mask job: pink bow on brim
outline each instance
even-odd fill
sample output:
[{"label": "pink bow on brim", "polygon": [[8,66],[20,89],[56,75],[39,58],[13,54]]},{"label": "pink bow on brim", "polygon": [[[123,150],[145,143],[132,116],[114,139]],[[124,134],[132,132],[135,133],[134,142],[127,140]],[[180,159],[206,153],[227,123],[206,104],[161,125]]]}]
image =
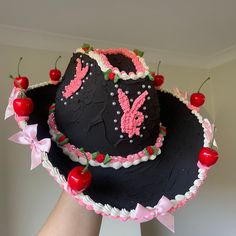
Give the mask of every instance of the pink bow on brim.
[{"label": "pink bow on brim", "polygon": [[173,206],[173,205],[169,199],[164,196],[162,196],[158,203],[154,208],[155,209],[149,209],[144,207],[140,204],[137,204],[135,211],[135,217],[137,222],[141,223],[149,221],[154,218],[155,218],[166,227],[171,231],[174,233],[174,217],[173,215],[169,213],[169,211]]},{"label": "pink bow on brim", "polygon": [[35,168],[39,165],[40,165],[42,161],[41,156],[42,152],[49,152],[51,145],[51,139],[47,138],[43,139],[39,141],[37,139],[37,124],[33,124],[35,125],[29,125],[24,128],[23,131],[21,131],[15,134],[9,138],[9,140],[19,144],[28,145],[30,145],[31,150],[31,170]]},{"label": "pink bow on brim", "polygon": [[19,88],[14,87],[12,90],[12,91],[9,98],[7,107],[5,113],[5,120],[15,114],[13,106],[13,102],[15,98],[16,99],[18,96],[20,92]]}]

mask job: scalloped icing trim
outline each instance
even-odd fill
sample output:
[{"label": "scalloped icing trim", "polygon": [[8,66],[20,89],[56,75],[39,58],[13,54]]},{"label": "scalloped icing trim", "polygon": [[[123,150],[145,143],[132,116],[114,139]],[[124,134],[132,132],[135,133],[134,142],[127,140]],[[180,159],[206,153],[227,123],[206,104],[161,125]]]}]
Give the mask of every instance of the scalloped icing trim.
[{"label": "scalloped icing trim", "polygon": [[[119,79],[126,80],[130,79],[135,80],[139,79],[140,78],[144,78],[149,75],[150,75],[149,68],[145,62],[144,58],[142,57],[137,56],[134,52],[129,50],[125,48],[109,49],[103,50],[95,49],[86,53],[85,52],[82,48],[78,48],[76,51],[77,54],[78,52],[83,54],[88,55],[97,62],[102,71],[105,73],[109,70],[113,70],[111,71],[118,76],[119,76]],[[136,73],[132,72],[131,72],[127,74],[125,71],[121,71],[117,68],[112,66],[105,55],[109,53],[120,53],[126,56],[132,60],[136,69]]]},{"label": "scalloped icing trim", "polygon": [[[143,150],[137,153],[133,154],[131,154],[125,157],[119,156],[108,156],[112,159],[107,163],[105,164],[97,161],[93,159],[92,153],[88,152],[86,152],[86,154],[89,160],[89,164],[92,166],[99,166],[107,168],[107,167],[111,167],[115,169],[118,169],[122,167],[127,168],[131,167],[130,166],[139,164],[141,162],[145,162],[149,160],[154,160],[157,156],[161,154],[161,149],[159,148],[163,145],[164,137],[161,132],[156,140],[156,142],[152,147],[154,146],[156,150],[154,154],[152,155],[147,155],[147,153]],[[80,164],[85,165],[87,160],[86,159],[80,149],[75,147],[74,145],[67,143],[64,146],[58,145],[63,151],[71,160],[75,162],[79,162]],[[56,138],[59,133],[62,134],[58,129],[56,124],[55,122],[55,118],[54,111],[53,111],[49,114],[48,123],[49,127],[49,131],[52,136],[53,142],[54,140],[57,144],[56,139]]]},{"label": "scalloped icing trim", "polygon": [[[89,210],[94,210],[98,214],[112,218],[119,219],[123,221],[131,220],[135,220],[134,213],[135,215],[135,208],[130,211],[123,209],[118,209],[107,204],[103,205],[104,204],[94,202],[89,196],[82,193],[77,194],[73,195],[72,191],[69,187],[67,182],[64,176],[60,174],[58,169],[52,165],[48,158],[47,153],[42,152],[42,165],[49,173],[55,180],[60,186],[63,189],[71,195],[72,195],[75,200],[78,201],[80,205],[85,206]],[[184,195],[176,195],[175,198],[171,200],[173,206],[169,212],[173,212],[179,208],[183,206],[191,199],[196,196],[197,192],[199,188],[203,183],[207,176],[208,168],[203,167],[198,169],[198,178],[194,181],[192,186],[189,189]],[[206,132],[206,128],[203,124],[203,118],[197,111],[193,110],[191,112],[196,116],[199,122],[202,126],[204,131],[204,147],[209,147],[210,142],[207,138]],[[163,92],[169,93],[177,98],[187,106],[189,102],[181,96],[172,93],[166,90],[160,90]],[[45,82],[36,85],[30,86],[28,90],[49,85],[51,82]],[[27,125],[27,121],[19,121],[18,123],[19,127],[23,129]],[[151,207],[146,207],[147,209],[155,211],[155,208]]]}]

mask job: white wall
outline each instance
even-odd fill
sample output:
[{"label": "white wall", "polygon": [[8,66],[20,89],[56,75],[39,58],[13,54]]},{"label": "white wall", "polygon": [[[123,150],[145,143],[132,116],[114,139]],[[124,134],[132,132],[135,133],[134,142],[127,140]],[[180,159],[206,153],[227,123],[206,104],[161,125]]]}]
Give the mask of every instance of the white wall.
[{"label": "white wall", "polygon": [[[16,73],[16,65],[20,56],[24,57],[21,70],[23,74],[28,75],[32,84],[42,82],[48,80],[48,73],[58,55],[62,55],[62,59],[59,66],[63,71],[67,65],[71,54],[60,52],[54,52],[24,48],[0,45],[0,85],[1,103],[0,110],[1,150],[3,150],[1,157],[1,177],[0,208],[1,206],[0,216],[1,228],[0,235],[13,236],[28,236],[35,235],[42,225],[59,196],[60,190],[57,185],[41,166],[30,172],[30,155],[29,151],[26,147],[9,142],[7,138],[19,130],[13,119],[3,122],[4,111],[12,85],[8,78],[9,73]],[[233,204],[233,197],[236,191],[229,179],[233,179],[229,170],[232,170],[235,162],[230,154],[233,153],[232,145],[230,149],[224,138],[225,132],[231,132],[232,127],[228,126],[228,117],[219,111],[226,108],[224,100],[227,95],[228,89],[233,90],[230,83],[222,90],[220,86],[221,80],[219,69],[213,69],[213,77],[218,77],[207,85],[203,90],[207,96],[206,109],[215,117],[219,131],[218,137],[220,146],[227,147],[227,151],[222,151],[222,155],[227,156],[214,168],[211,171],[205,185],[201,189],[196,199],[192,201],[184,208],[179,210],[176,214],[176,235],[186,236],[203,235],[222,235],[224,227],[222,226],[227,226],[228,234],[223,234],[229,236],[233,235],[233,226],[229,225],[232,220],[226,218],[228,213],[235,217],[235,213],[227,211],[235,208],[235,204],[230,208],[230,204]],[[172,66],[163,64],[161,71],[166,77],[165,87],[170,88],[176,86],[184,90],[191,92],[196,91],[201,83],[209,74],[208,70],[185,67]],[[162,235],[170,235],[170,233],[156,222],[151,222],[142,225],[143,236]],[[127,227],[127,234],[122,235],[132,235],[129,224],[124,224],[120,223],[120,227]],[[111,220],[106,226],[108,231],[113,232],[113,224]],[[226,73],[227,78],[234,84],[233,75],[229,78]],[[223,204],[219,206],[223,199],[227,199],[227,204]],[[227,94],[221,100],[218,94]],[[219,213],[219,209],[222,210],[223,220]],[[211,89],[218,92],[216,93],[211,93]],[[233,136],[230,135],[231,141],[233,144]],[[227,125],[223,120],[227,117]],[[211,105],[217,101],[217,106]],[[228,71],[226,68],[224,74]]]}]

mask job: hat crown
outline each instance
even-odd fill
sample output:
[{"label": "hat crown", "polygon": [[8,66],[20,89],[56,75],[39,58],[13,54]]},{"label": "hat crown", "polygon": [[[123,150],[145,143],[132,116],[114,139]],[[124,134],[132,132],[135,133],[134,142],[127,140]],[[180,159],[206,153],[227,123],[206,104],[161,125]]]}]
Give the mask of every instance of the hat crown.
[{"label": "hat crown", "polygon": [[[158,97],[154,87],[154,83],[150,80],[148,75],[142,74],[140,78],[138,76],[140,72],[138,70],[144,69],[137,63],[141,60],[136,56],[131,58],[125,54],[125,56],[120,49],[108,52],[107,54],[105,50],[94,50],[94,52],[87,54],[80,52],[75,53],[71,59],[57,92],[56,101],[55,119],[59,130],[67,136],[72,144],[79,148],[83,147],[86,151],[93,152],[99,151],[99,152],[112,155],[126,155],[136,153],[142,150],[146,147],[154,144],[159,133],[160,115]],[[124,79],[120,79],[115,84],[114,79],[117,75],[116,71],[123,75],[136,75],[136,79],[128,78]],[[100,59],[106,59],[105,65],[113,66],[108,70],[104,69]]]}]

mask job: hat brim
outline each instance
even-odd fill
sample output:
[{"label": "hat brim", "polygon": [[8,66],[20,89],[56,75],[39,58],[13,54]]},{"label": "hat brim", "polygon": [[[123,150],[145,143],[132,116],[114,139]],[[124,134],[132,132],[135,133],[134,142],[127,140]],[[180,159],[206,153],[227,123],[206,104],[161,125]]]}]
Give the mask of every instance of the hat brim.
[{"label": "hat brim", "polygon": [[[86,196],[94,203],[98,204],[119,210],[124,209],[129,212],[136,208],[137,203],[147,206],[154,207],[163,195],[168,198],[173,200],[179,197],[185,201],[192,197],[191,190],[194,186],[194,181],[198,180],[199,170],[197,163],[199,150],[204,146],[204,130],[202,125],[197,116],[182,102],[172,94],[164,91],[157,91],[159,97],[161,122],[167,129],[167,135],[162,146],[160,156],[154,160],[147,161],[128,168],[121,168],[118,170],[111,168],[93,167],[89,167],[93,177],[91,186],[82,193],[81,198]],[[37,86],[28,90],[27,95],[34,101],[34,110],[29,119],[28,124],[38,124],[38,139],[51,138],[47,122],[48,116],[48,108],[55,100],[57,85],[46,84],[43,86]],[[73,162],[52,140],[52,145],[50,151],[44,159],[43,165],[46,167],[60,184],[66,184],[67,177],[71,169],[80,163]],[[86,201],[80,201],[87,205]],[[196,191],[195,187],[192,192]],[[60,182],[57,178],[61,178]]]}]

